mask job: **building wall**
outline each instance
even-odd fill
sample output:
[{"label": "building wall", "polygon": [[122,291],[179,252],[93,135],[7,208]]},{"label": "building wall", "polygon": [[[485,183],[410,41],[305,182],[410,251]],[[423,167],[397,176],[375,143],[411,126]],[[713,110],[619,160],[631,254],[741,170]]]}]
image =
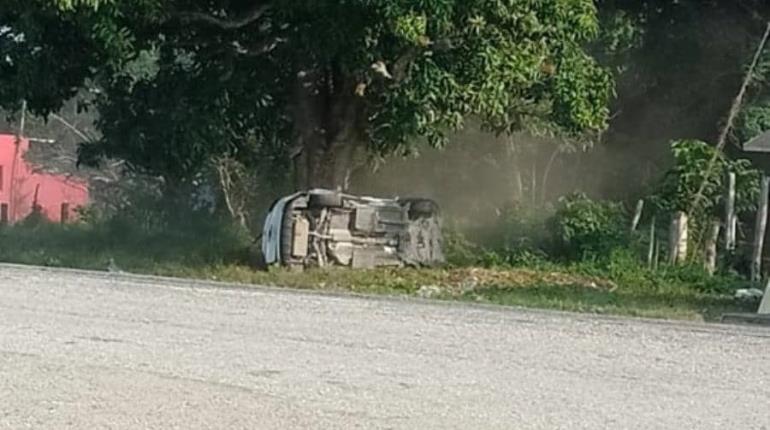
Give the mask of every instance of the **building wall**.
[{"label": "building wall", "polygon": [[54,175],[36,172],[35,166],[30,165],[23,157],[29,148],[29,142],[25,139],[20,139],[17,146],[17,137],[10,135],[0,135],[0,219],[7,214],[7,220],[0,220],[12,223],[24,220],[31,212],[36,201],[46,218],[54,222],[62,222],[62,215],[68,220],[74,220],[78,217],[76,210],[88,203],[89,196],[87,184],[81,180],[60,175]]}]

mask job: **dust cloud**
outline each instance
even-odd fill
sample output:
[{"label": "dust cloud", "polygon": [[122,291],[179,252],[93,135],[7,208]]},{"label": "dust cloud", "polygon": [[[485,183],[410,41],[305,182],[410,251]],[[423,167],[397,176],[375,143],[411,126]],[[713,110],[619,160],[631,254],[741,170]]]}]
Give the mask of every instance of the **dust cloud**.
[{"label": "dust cloud", "polygon": [[462,223],[481,224],[491,221],[512,205],[531,207],[551,206],[562,196],[575,192],[583,192],[594,198],[608,198],[630,202],[653,186],[670,164],[667,153],[667,142],[641,149],[635,145],[597,143],[586,149],[569,147],[559,140],[520,134],[509,137],[498,137],[473,128],[456,134],[445,149],[440,150],[424,147],[415,158],[390,157],[376,171],[359,174],[353,182],[353,192],[388,197],[424,197],[436,200],[448,216]]}]

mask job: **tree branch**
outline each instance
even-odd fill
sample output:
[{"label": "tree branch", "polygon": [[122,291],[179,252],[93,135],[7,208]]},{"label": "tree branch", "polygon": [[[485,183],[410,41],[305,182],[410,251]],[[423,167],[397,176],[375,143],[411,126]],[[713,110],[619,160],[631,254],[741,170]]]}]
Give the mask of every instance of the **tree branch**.
[{"label": "tree branch", "polygon": [[402,82],[407,76],[409,66],[421,55],[421,49],[414,47],[408,50],[404,53],[393,63],[392,72],[393,80],[396,82]]},{"label": "tree branch", "polygon": [[87,142],[94,142],[95,140],[87,135],[84,131],[79,130],[77,127],[70,123],[62,117],[56,114],[51,113],[50,116],[59,122],[75,134]]},{"label": "tree branch", "polygon": [[429,51],[441,53],[447,52],[453,50],[453,42],[448,37],[434,42],[427,40],[422,46],[414,46],[407,50],[398,57],[393,64],[392,71],[393,80],[396,82],[401,82],[406,78],[409,66],[424,53]]},{"label": "tree branch", "polygon": [[271,37],[261,41],[249,47],[245,47],[236,42],[233,44],[238,54],[247,56],[254,57],[266,54],[272,51],[281,44],[287,42],[287,38],[277,36],[275,37]]},{"label": "tree branch", "polygon": [[722,129],[713,155],[710,160],[704,173],[704,177],[694,197],[692,205],[688,212],[688,216],[694,213],[699,209],[699,205],[704,197],[706,187],[717,161],[722,154],[728,139],[736,118],[739,114],[746,94],[754,76],[754,71],[759,63],[761,56],[764,51],[770,36],[770,22],[768,20],[764,34],[757,48],[750,66],[739,91],[733,102],[725,124]]},{"label": "tree branch", "polygon": [[200,22],[214,26],[226,30],[236,30],[247,26],[261,19],[272,7],[269,3],[258,4],[258,5],[246,13],[242,16],[231,19],[220,18],[206,13],[198,12],[181,12],[175,16],[185,22]]}]

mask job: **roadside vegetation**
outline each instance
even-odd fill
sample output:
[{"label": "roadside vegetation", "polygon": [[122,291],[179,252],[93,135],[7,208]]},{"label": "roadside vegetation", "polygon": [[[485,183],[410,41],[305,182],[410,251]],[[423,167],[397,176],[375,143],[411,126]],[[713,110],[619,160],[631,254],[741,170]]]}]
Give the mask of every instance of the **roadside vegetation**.
[{"label": "roadside vegetation", "polygon": [[[735,300],[735,290],[752,285],[736,272],[722,271],[712,276],[699,264],[647,266],[642,257],[645,245],[641,236],[627,232],[628,215],[619,204],[594,202],[580,194],[564,200],[553,213],[513,209],[502,215],[496,223],[474,229],[453,225],[451,218],[447,220],[446,247],[449,262],[446,267],[433,269],[329,270],[288,271],[276,268],[263,272],[254,268],[252,235],[225,214],[212,214],[188,210],[181,217],[179,210],[130,210],[108,216],[85,213],[80,224],[57,225],[32,217],[22,224],[0,228],[0,261],[14,263],[155,275],[338,292],[391,295],[608,314],[709,321],[716,320],[725,312],[753,311],[757,303]],[[583,208],[576,213],[575,204]]]},{"label": "roadside vegetation", "polygon": [[[0,131],[35,141],[25,157],[41,170],[88,179],[92,201],[74,225],[52,225],[37,212],[14,226],[0,226],[0,261],[339,291],[371,293],[652,317],[716,320],[722,312],[753,311],[757,303],[736,300],[736,291],[761,286],[765,225],[754,220],[767,206],[761,172],[769,160],[740,151],[744,143],[770,131],[770,3],[758,1],[645,0],[631,3],[612,0],[485,1],[461,0],[240,1],[148,0],[6,0],[0,9]],[[267,204],[290,191],[319,187],[354,193],[435,198],[445,210],[447,267],[368,271],[259,271],[253,268],[253,248]],[[12,180],[0,178],[1,204],[15,206]]]}]

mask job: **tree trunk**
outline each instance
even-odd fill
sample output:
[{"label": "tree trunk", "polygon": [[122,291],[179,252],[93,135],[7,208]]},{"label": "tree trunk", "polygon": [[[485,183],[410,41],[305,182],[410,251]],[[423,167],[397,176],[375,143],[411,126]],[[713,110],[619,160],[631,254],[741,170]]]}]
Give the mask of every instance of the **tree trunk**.
[{"label": "tree trunk", "polygon": [[758,310],[758,314],[763,315],[770,315],[770,279],[766,284],[764,294],[760,303],[759,309]]},{"label": "tree trunk", "polygon": [[705,267],[708,273],[712,274],[716,271],[717,255],[717,245],[721,226],[721,222],[718,220],[714,220],[711,224],[705,247]]},{"label": "tree trunk", "polygon": [[761,279],[761,267],[765,234],[767,225],[768,209],[768,199],[770,192],[770,178],[764,175],[762,178],[758,209],[756,217],[754,236],[751,271],[751,277],[752,281],[757,282]]},{"label": "tree trunk", "polygon": [[557,147],[553,152],[548,161],[543,174],[541,185],[541,202],[545,203],[548,196],[548,192],[547,187],[550,175],[551,170],[553,165],[561,151],[561,148]]},{"label": "tree trunk", "polygon": [[515,192],[515,197],[516,195],[515,201],[522,201],[524,197],[524,186],[520,168],[517,166],[515,166],[514,178]]},{"label": "tree trunk", "polygon": [[293,96],[293,109],[295,152],[294,163],[296,188],[301,189],[323,188],[332,189],[346,189],[349,185],[349,181],[356,155],[365,145],[365,140],[362,134],[366,120],[364,100],[354,94],[355,85],[354,80],[344,74],[338,66],[331,65],[304,74],[298,80]]},{"label": "tree trunk", "polygon": [[521,161],[520,156],[516,153],[516,149],[514,145],[513,136],[509,136],[508,140],[506,153],[508,162],[508,168],[511,169],[513,176],[513,202],[521,202],[525,199],[524,186],[524,182],[521,170]]},{"label": "tree trunk", "polygon": [[532,206],[535,207],[537,206],[537,167],[536,160],[533,160],[531,175],[531,192]]},{"label": "tree trunk", "polygon": [[640,199],[637,203],[632,221],[630,229],[632,233],[637,230],[640,221],[643,213],[644,205],[644,200]]},{"label": "tree trunk", "polygon": [[725,227],[725,248],[729,251],[735,250],[736,240],[735,206],[736,190],[736,174],[731,172],[727,176],[727,193],[725,207],[725,217],[724,221]]},{"label": "tree trunk", "polygon": [[688,218],[686,213],[679,211],[673,217],[670,231],[669,250],[669,262],[672,264],[683,264],[686,260],[688,251],[687,247],[688,243]]},{"label": "tree trunk", "polygon": [[523,187],[523,182],[518,159],[514,142],[514,138],[512,135],[508,135],[506,139],[505,147],[506,163],[506,167],[511,174],[509,178],[512,181],[510,190],[511,202],[518,202],[522,201],[524,196]]},{"label": "tree trunk", "polygon": [[321,139],[320,142],[311,143],[305,147],[306,154],[304,167],[305,171],[305,180],[301,187],[307,189],[318,188],[335,189],[341,184],[342,180],[336,175],[337,151],[336,147]]},{"label": "tree trunk", "polygon": [[649,235],[649,242],[648,253],[647,258],[648,266],[651,270],[655,266],[654,261],[655,256],[656,236],[656,218],[657,217],[653,216],[651,221]]},{"label": "tree trunk", "polygon": [[244,186],[243,181],[244,179],[236,173],[239,170],[237,161],[224,157],[215,161],[215,166],[218,176],[221,190],[225,205],[232,219],[240,224],[243,228],[248,230],[248,216],[246,212],[246,203],[243,198],[243,195],[237,195],[237,188]]}]

